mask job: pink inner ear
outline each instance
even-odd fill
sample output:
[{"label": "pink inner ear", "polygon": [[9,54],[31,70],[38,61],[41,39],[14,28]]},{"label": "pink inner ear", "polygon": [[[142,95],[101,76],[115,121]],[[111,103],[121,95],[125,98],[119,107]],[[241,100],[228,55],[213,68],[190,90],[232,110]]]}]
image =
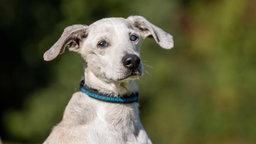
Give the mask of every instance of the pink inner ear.
[{"label": "pink inner ear", "polygon": [[78,47],[78,43],[74,40],[70,40],[67,44],[67,48],[73,48]]}]

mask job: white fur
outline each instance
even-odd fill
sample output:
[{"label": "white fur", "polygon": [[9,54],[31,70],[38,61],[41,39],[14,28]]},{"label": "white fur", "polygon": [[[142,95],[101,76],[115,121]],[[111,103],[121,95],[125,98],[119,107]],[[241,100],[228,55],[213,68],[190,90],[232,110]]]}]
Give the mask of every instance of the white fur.
[{"label": "white fur", "polygon": [[[116,97],[139,91],[134,80],[142,75],[143,67],[141,62],[138,68],[138,74],[129,76],[129,70],[122,64],[122,59],[126,54],[131,54],[139,56],[139,48],[143,39],[151,35],[160,46],[164,48],[169,48],[173,47],[173,43],[172,36],[150,23],[144,18],[140,16],[132,16],[126,19],[122,18],[108,18],[97,21],[89,26],[83,25],[75,25],[67,27],[58,41],[45,53],[44,58],[47,61],[55,59],[67,46],[72,51],[78,52],[85,61],[84,70],[84,79],[86,84],[90,87],[96,89],[102,93],[111,94]],[[100,101],[92,98],[81,92],[75,92],[65,110],[62,121],[54,128],[44,144],[152,144],[141,123],[139,116],[138,103],[136,102],[128,104],[120,104]],[[106,40],[109,44],[106,48],[102,48],[96,45],[102,40]],[[132,41],[128,38],[132,33],[138,36],[138,41]]]}]

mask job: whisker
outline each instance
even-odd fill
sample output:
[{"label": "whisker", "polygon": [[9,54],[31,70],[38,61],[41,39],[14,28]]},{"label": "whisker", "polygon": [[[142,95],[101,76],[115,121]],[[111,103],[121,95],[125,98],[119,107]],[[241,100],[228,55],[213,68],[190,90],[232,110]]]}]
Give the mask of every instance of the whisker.
[{"label": "whisker", "polygon": [[146,70],[145,69],[145,74],[149,76],[152,76],[150,72]]},{"label": "whisker", "polygon": [[145,68],[148,68],[153,69],[153,66],[152,66],[148,64],[144,64]]},{"label": "whisker", "polygon": [[152,67],[151,65],[146,62],[148,61],[145,62],[144,60],[144,71],[146,75],[152,76],[148,70],[149,69],[153,69],[153,65]]}]

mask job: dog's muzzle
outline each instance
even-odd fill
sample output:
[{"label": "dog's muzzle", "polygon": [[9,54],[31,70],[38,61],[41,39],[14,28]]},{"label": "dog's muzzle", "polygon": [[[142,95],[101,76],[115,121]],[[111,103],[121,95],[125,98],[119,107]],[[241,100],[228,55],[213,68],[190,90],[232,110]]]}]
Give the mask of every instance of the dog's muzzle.
[{"label": "dog's muzzle", "polygon": [[137,55],[133,54],[129,54],[125,55],[122,59],[122,62],[123,66],[127,69],[125,73],[124,72],[124,77],[123,77],[119,80],[125,80],[123,79],[132,78],[132,77],[134,78],[132,79],[137,78],[142,75],[142,64],[140,59]]}]

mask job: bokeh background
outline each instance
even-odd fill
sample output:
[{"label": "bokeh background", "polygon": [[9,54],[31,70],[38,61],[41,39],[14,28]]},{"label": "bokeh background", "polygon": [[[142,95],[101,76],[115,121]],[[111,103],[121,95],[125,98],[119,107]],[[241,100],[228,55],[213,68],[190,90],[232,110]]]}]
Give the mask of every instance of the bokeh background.
[{"label": "bokeh background", "polygon": [[53,126],[60,121],[65,107],[73,92],[77,91],[82,74],[82,62],[79,55],[67,51],[62,56],[51,62],[44,62],[42,58],[43,53],[57,40],[65,27],[76,23],[89,24],[101,18],[114,16],[125,17],[132,15],[142,15],[150,21],[173,35],[175,42],[175,48],[171,50],[165,50],[156,45],[152,39],[145,40],[141,53],[146,69],[145,75],[138,81],[140,88],[141,118],[145,128],[154,143],[159,144],[256,144],[256,138],[256,15],[256,0],[131,0],[127,1],[113,0],[8,0],[0,0],[0,46],[1,50],[0,93],[0,137],[5,144],[18,143],[41,143],[46,138]]}]

